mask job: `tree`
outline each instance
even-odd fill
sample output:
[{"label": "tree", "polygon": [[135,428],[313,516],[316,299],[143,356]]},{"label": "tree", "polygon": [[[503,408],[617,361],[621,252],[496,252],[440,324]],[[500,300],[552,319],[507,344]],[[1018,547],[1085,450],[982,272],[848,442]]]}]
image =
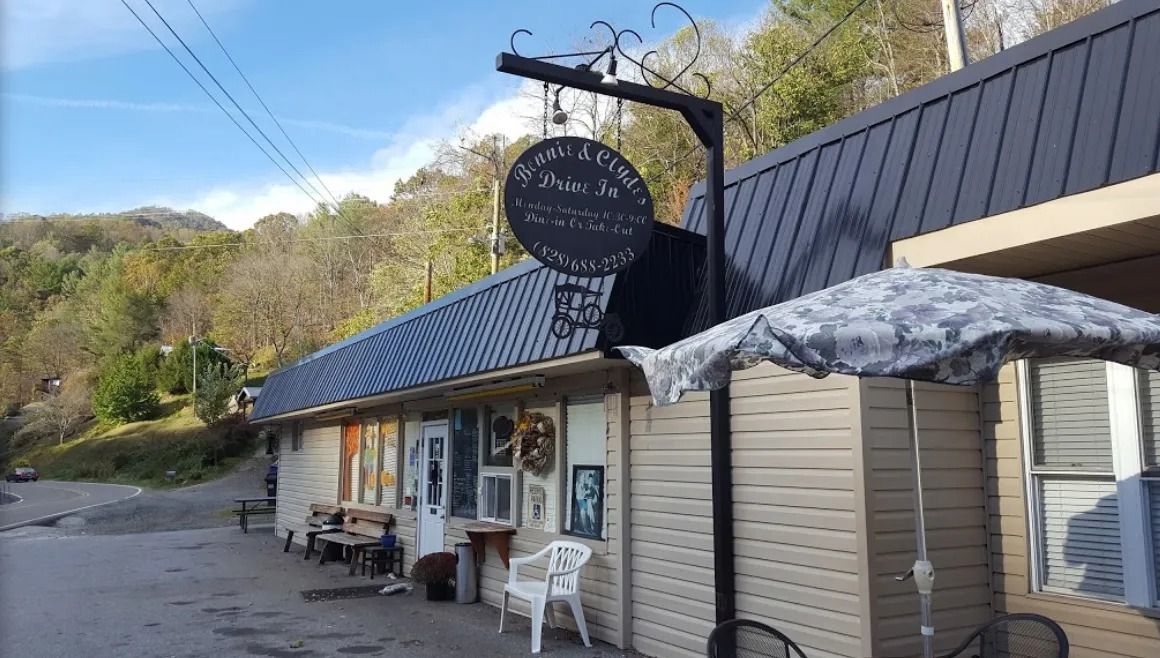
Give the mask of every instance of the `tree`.
[{"label": "tree", "polygon": [[90,402],[91,392],[82,375],[78,374],[64,380],[59,391],[45,400],[42,406],[32,413],[29,422],[50,430],[57,436],[59,446],[92,414]]},{"label": "tree", "polygon": [[197,286],[184,286],[171,293],[165,303],[165,312],[161,319],[163,338],[176,343],[191,336],[200,336],[209,329],[211,312],[208,296]]},{"label": "tree", "polygon": [[217,423],[228,415],[230,401],[238,391],[243,380],[242,370],[238,366],[223,364],[210,364],[201,371],[194,407],[196,416],[208,426]]},{"label": "tree", "polygon": [[93,395],[92,402],[93,412],[103,421],[117,423],[131,422],[153,418],[159,410],[160,399],[155,389],[156,385],[142,361],[134,355],[123,355],[114,360],[102,373]]}]

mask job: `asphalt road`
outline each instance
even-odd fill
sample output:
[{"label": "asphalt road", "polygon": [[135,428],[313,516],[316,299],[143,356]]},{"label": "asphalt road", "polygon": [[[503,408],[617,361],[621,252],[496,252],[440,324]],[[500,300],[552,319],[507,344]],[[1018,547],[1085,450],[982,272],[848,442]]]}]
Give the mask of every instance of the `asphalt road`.
[{"label": "asphalt road", "polygon": [[141,489],[131,486],[106,484],[48,481],[42,480],[38,482],[12,483],[9,488],[10,492],[22,498],[19,502],[0,505],[0,531],[37,523],[42,523],[80,511],[114,503],[133,498],[141,493]]},{"label": "asphalt road", "polygon": [[[0,656],[47,658],[217,658],[311,658],[377,656],[384,658],[507,658],[530,655],[530,627],[526,618],[511,614],[504,634],[497,633],[499,613],[493,606],[426,601],[422,590],[400,595],[331,600],[306,600],[303,590],[381,586],[404,581],[348,575],[346,565],[304,560],[301,546],[283,554],[283,542],[267,528],[244,535],[235,527],[99,536],[60,536],[55,528],[29,528],[27,536],[0,539]],[[624,658],[635,655],[598,642],[586,649],[576,634],[559,629],[544,629],[544,655],[553,658]],[[591,610],[588,623],[596,623],[602,612]]]}]

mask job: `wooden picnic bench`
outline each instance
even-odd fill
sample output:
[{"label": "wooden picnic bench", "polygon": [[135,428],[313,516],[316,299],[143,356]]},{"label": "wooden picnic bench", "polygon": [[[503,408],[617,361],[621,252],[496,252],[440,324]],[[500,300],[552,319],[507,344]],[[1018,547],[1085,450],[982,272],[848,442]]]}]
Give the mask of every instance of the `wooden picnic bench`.
[{"label": "wooden picnic bench", "polygon": [[244,533],[248,533],[249,518],[252,516],[273,515],[276,513],[276,497],[268,496],[263,497],[245,498],[235,498],[233,502],[241,504],[241,508],[233,510],[233,513],[238,516],[240,526]]},{"label": "wooden picnic bench", "polygon": [[[361,560],[363,551],[368,548],[381,545],[380,537],[388,532],[394,516],[387,513],[353,509],[346,512],[341,532],[316,535],[317,540],[325,543],[338,545],[351,549],[349,574],[353,576],[356,568]],[[319,564],[323,564],[327,556],[327,550],[320,550]]]},{"label": "wooden picnic bench", "polygon": [[340,506],[313,503],[309,506],[310,512],[305,519],[304,523],[284,526],[287,534],[283,552],[288,552],[295,534],[300,533],[306,537],[306,546],[304,559],[309,559],[315,547],[317,535],[341,532],[341,526],[324,526],[325,522],[334,515],[342,516],[344,509]]}]

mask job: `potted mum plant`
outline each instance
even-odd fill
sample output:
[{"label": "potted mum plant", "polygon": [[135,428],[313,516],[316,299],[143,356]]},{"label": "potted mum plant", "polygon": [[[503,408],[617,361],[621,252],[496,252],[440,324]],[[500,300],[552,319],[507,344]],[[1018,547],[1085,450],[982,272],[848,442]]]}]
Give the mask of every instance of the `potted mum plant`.
[{"label": "potted mum plant", "polygon": [[417,560],[412,569],[411,577],[414,582],[424,584],[426,588],[427,600],[437,601],[452,600],[455,596],[455,580],[457,561],[455,554],[448,552],[437,552],[425,556]]}]

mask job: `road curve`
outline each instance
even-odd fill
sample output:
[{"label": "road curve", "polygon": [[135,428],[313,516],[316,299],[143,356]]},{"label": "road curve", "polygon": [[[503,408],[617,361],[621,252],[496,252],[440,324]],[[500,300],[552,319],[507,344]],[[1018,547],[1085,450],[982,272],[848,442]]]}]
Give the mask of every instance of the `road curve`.
[{"label": "road curve", "polygon": [[92,483],[49,481],[12,483],[9,490],[23,499],[19,502],[0,505],[0,532],[30,524],[45,522],[83,510],[127,500],[140,494],[142,489],[132,486]]}]

